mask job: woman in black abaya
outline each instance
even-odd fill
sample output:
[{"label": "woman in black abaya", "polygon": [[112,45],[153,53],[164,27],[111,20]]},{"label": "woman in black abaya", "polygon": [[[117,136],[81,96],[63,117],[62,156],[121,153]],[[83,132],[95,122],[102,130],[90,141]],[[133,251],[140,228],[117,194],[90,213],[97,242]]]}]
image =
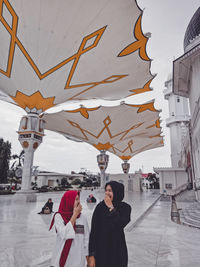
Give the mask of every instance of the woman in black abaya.
[{"label": "woman in black abaya", "polygon": [[89,253],[90,257],[89,262],[89,267],[127,267],[128,263],[128,256],[127,249],[124,232],[124,227],[130,222],[131,208],[128,204],[122,201],[124,197],[124,185],[115,181],[111,181],[106,184],[105,189],[105,196],[104,200],[97,205],[93,214],[91,230],[89,244]]}]

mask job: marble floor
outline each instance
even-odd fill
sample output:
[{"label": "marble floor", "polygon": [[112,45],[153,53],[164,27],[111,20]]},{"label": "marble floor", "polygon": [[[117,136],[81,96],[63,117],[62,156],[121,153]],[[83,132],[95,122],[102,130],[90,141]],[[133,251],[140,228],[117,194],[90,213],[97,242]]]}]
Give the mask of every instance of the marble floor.
[{"label": "marble floor", "polygon": [[158,201],[152,209],[138,225],[130,232],[126,236],[129,252],[129,267],[200,267],[200,230],[193,228],[176,224],[170,220],[170,202],[166,202]]},{"label": "marble floor", "polygon": [[[160,267],[166,267],[170,266],[179,267],[184,267],[188,266],[196,267],[200,267],[200,231],[187,227],[174,224],[170,220],[170,203],[158,201],[152,209],[147,214],[142,221],[133,228],[131,227],[147,210],[154,202],[158,199],[159,195],[157,191],[150,191],[141,193],[126,193],[125,199],[132,207],[132,214],[131,221],[126,230],[126,236],[129,254],[129,267],[149,267],[153,266]],[[37,202],[33,203],[18,203],[14,202],[12,196],[0,196],[0,267],[31,267],[35,266],[46,267],[50,266],[49,261],[54,243],[55,235],[54,231],[48,231],[49,226],[51,219],[51,215],[37,215],[48,198],[51,197],[54,203],[54,210],[56,211],[63,193],[41,193],[37,195]],[[86,204],[86,198],[92,192],[88,190],[81,193],[81,200],[83,207],[83,212],[87,216],[89,224],[95,204]],[[98,201],[102,200],[104,192],[92,191]]]}]

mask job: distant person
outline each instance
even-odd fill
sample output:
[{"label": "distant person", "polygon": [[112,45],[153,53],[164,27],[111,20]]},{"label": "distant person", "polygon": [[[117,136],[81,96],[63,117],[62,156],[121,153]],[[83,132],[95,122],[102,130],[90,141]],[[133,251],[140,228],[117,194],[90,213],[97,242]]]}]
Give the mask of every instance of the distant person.
[{"label": "distant person", "polygon": [[53,211],[53,203],[51,198],[50,197],[43,207],[41,211],[42,212],[37,213],[40,214],[51,214]]},{"label": "distant person", "polygon": [[124,197],[124,185],[115,181],[111,181],[106,184],[105,189],[105,195],[104,200],[99,203],[96,207],[92,217],[91,231],[90,235],[89,244],[89,267],[127,267],[128,263],[128,255],[126,243],[125,239],[124,228],[130,221],[131,211],[131,206],[126,203],[122,201]]},{"label": "distant person", "polygon": [[52,257],[51,266],[58,267],[86,267],[86,258],[88,261],[88,257],[89,229],[87,219],[81,212],[82,211],[82,207],[80,203],[80,192],[76,191],[66,191],[61,200],[60,205],[58,210],[53,217],[49,230],[55,225],[56,234],[57,234],[55,247],[53,253]]},{"label": "distant person", "polygon": [[14,190],[16,190],[16,188],[14,184],[11,189]]},{"label": "distant person", "polygon": [[92,195],[94,194],[90,194],[87,199],[87,202],[90,203],[96,203],[96,198]]}]

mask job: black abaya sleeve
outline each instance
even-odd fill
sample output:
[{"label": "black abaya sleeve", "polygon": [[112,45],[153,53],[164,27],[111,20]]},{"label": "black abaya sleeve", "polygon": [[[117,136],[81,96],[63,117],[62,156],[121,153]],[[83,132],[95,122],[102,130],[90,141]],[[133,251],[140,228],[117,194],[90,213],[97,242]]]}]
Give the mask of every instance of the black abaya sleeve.
[{"label": "black abaya sleeve", "polygon": [[112,210],[110,213],[109,209],[107,215],[108,221],[108,225],[112,228],[119,228],[123,229],[130,221],[131,217],[131,206],[124,202],[122,202],[119,207]]},{"label": "black abaya sleeve", "polygon": [[97,206],[94,211],[92,218],[91,229],[89,241],[89,256],[95,256],[96,248],[96,244],[98,229],[99,228],[98,225],[98,214],[99,206]]}]

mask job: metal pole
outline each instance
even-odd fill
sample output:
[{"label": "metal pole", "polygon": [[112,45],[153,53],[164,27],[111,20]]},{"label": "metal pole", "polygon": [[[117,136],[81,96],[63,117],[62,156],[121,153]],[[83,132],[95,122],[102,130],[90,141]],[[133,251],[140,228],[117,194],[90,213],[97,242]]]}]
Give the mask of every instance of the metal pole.
[{"label": "metal pole", "polygon": [[171,205],[171,220],[178,224],[182,223],[180,221],[180,216],[177,208],[175,196],[171,196],[171,202],[172,200]]},{"label": "metal pole", "polygon": [[104,189],[105,185],[105,170],[102,170],[101,173],[101,189]]}]

